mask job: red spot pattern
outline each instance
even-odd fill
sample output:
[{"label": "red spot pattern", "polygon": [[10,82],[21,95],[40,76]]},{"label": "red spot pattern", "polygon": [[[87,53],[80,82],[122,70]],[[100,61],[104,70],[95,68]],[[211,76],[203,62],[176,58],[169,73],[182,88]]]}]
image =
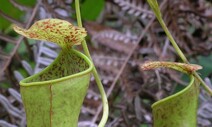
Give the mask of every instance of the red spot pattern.
[{"label": "red spot pattern", "polygon": [[37,38],[39,36],[37,34],[33,33],[29,33],[29,37],[32,38]]},{"label": "red spot pattern", "polygon": [[58,19],[46,19],[38,21],[27,30],[17,28],[18,30],[16,31],[24,31],[21,33],[24,33],[26,37],[42,40],[46,40],[52,42],[58,43],[61,47],[67,46],[67,42],[68,44],[68,46],[77,45],[75,44],[80,44],[80,43],[86,35],[87,34],[84,28],[74,26],[70,23],[69,22]]},{"label": "red spot pattern", "polygon": [[48,25],[44,27],[46,28],[44,29],[52,29],[53,27],[49,25]]}]

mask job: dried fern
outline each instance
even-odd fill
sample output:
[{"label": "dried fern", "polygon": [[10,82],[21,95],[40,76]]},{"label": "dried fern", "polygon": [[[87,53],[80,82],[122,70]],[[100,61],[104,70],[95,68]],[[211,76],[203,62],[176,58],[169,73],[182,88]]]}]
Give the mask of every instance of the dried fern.
[{"label": "dried fern", "polygon": [[14,119],[16,119],[15,123],[16,125],[14,125],[7,122],[3,120],[0,120],[0,125],[2,125],[10,127],[16,127],[17,124],[18,126],[22,127],[25,127],[26,125],[26,118],[22,103],[20,94],[15,90],[11,88],[8,91],[13,98],[15,102],[16,101],[21,105],[20,108],[17,107],[12,104],[14,102],[8,99],[4,96],[0,94],[0,102],[1,104],[12,117],[14,117]]},{"label": "dried fern", "polygon": [[[174,1],[168,0],[165,7],[163,8],[162,9],[162,13],[166,22],[166,23],[174,36],[178,41],[179,42],[179,46],[190,55],[195,55],[200,53],[204,53],[207,54],[207,52],[212,50],[212,46],[209,42],[209,40],[208,40],[210,36],[208,32],[211,31],[208,25],[210,16],[206,16],[203,10],[197,10],[199,9],[193,6],[195,5],[190,3],[191,3],[185,0],[179,1]],[[198,7],[202,6],[206,6],[205,2],[202,3],[198,2],[194,4]],[[204,30],[204,33],[208,33],[208,35],[201,34]]]},{"label": "dried fern", "polygon": [[[210,98],[211,97],[206,94],[208,93],[202,92],[200,95],[200,99],[201,103],[198,110],[198,123],[199,127],[208,127],[212,126],[212,99]],[[212,88],[212,84],[209,78],[207,78],[206,76],[205,81],[210,88]]]},{"label": "dried fern", "polygon": [[123,52],[127,54],[130,52],[131,48],[137,40],[138,37],[135,35],[129,34],[131,33],[126,34],[122,33],[110,28],[102,26],[98,24],[90,23],[88,23],[84,26],[87,28],[88,32],[91,36],[92,39],[91,40],[114,50],[119,52]]},{"label": "dried fern", "polygon": [[148,7],[145,3],[144,5],[144,2],[137,0],[114,0],[114,2],[120,6],[122,10],[126,12],[130,15],[134,15],[135,17],[139,17],[140,19],[144,19],[153,17],[153,13],[149,10],[148,11]]}]

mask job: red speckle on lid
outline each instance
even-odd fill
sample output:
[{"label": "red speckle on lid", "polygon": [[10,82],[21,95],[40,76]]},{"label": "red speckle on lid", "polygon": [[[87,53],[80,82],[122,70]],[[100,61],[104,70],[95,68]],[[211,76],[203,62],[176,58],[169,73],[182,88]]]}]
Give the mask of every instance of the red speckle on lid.
[{"label": "red speckle on lid", "polygon": [[29,33],[29,37],[32,38],[37,38],[39,36],[37,34],[33,33]]}]

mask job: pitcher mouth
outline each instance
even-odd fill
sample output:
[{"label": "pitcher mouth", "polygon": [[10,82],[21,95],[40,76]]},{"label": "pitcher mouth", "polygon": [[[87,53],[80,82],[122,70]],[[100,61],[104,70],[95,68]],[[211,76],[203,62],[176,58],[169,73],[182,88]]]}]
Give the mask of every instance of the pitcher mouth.
[{"label": "pitcher mouth", "polygon": [[38,78],[41,74],[47,71],[52,68],[53,64],[59,59],[60,59],[61,54],[62,56],[62,50],[60,53],[58,57],[47,67],[40,72],[31,76],[20,81],[20,86],[25,86],[25,87],[29,86],[44,85],[46,84],[47,86],[50,82],[52,84],[54,83],[63,81],[68,79],[77,77],[85,75],[91,72],[93,68],[94,65],[93,64],[89,58],[82,53],[76,50],[72,49],[69,50],[74,53],[79,57],[83,59],[88,65],[88,69],[87,67],[85,70],[78,72],[77,72],[73,74],[58,78],[54,79],[39,81],[28,81],[34,79],[34,78]]},{"label": "pitcher mouth", "polygon": [[190,80],[189,85],[184,88],[184,89],[174,94],[160,100],[154,103],[153,103],[151,107],[154,108],[156,106],[161,104],[162,103],[167,102],[167,100],[169,100],[173,98],[174,97],[181,95],[183,93],[185,92],[183,91],[187,91],[188,88],[189,90],[190,86],[191,88],[194,82],[194,76],[190,76]]}]

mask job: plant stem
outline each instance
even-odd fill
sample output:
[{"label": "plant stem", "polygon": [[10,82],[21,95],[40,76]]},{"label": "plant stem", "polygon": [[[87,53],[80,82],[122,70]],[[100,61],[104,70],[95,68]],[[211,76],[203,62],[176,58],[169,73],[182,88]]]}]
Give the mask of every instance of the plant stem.
[{"label": "plant stem", "polygon": [[[159,20],[159,21],[161,25],[168,37],[170,41],[175,49],[177,53],[180,57],[184,63],[188,63],[189,64],[188,60],[187,59],[180,49],[179,47],[173,38],[166,25],[163,20]],[[209,94],[211,94],[212,97],[212,91],[205,83],[202,79],[197,73],[198,72],[195,72],[193,73],[196,78],[200,81],[202,85]]]},{"label": "plant stem", "polygon": [[[147,0],[150,6],[154,12],[158,20],[166,34],[170,41],[177,53],[179,55],[183,62],[189,64],[189,63],[187,59],[177,44],[174,39],[167,27],[163,19],[162,20],[162,16],[160,10],[158,6],[157,0]],[[212,91],[205,83],[202,79],[197,73],[197,72],[192,73],[194,74],[194,75],[200,82],[206,91],[212,96]]]},{"label": "plant stem", "polygon": [[[101,95],[103,104],[103,115],[101,120],[98,126],[99,127],[104,127],[107,121],[109,113],[109,109],[108,102],[106,94],[104,90],[104,88],[101,82],[100,78],[96,69],[94,65],[93,72],[93,74],[95,78],[97,85]],[[79,0],[75,0],[75,6],[76,10],[77,22],[79,27],[82,27],[82,24],[80,11]],[[87,57],[89,57],[89,58],[92,62],[93,63],[92,59],[90,54],[85,40],[84,39],[82,43],[83,49]]]},{"label": "plant stem", "polygon": [[162,27],[170,41],[177,53],[180,57],[184,63],[189,63],[187,59],[184,55],[182,51],[181,51],[179,47],[173,38],[166,25],[163,20],[159,20],[160,23]]}]

